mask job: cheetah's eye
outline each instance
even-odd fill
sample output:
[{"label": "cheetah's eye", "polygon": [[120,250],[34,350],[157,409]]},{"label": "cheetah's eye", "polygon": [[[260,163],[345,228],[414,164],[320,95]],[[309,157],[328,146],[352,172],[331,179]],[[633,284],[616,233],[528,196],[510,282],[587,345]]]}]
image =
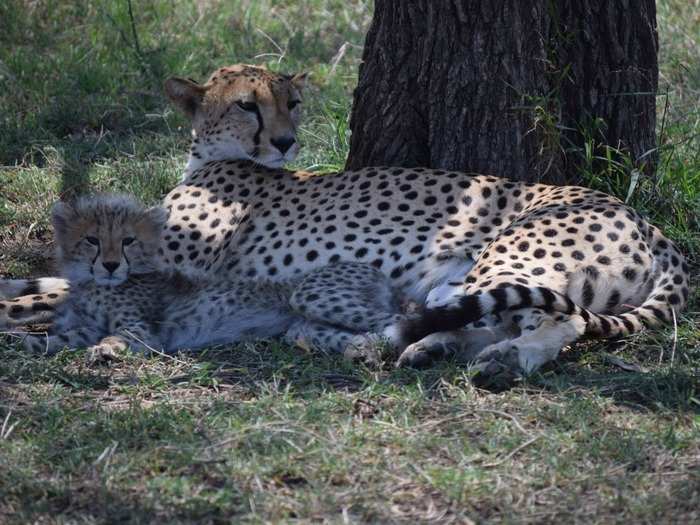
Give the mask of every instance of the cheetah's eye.
[{"label": "cheetah's eye", "polygon": [[295,101],[288,101],[287,105],[289,110],[291,111],[292,110],[296,107],[298,106],[301,101],[297,100],[293,100]]},{"label": "cheetah's eye", "polygon": [[123,246],[127,246],[132,244],[135,240],[135,238],[131,237],[127,237],[122,240],[122,242]]},{"label": "cheetah's eye", "polygon": [[91,236],[87,236],[85,239],[87,242],[95,246],[99,246],[100,243],[98,238]]},{"label": "cheetah's eye", "polygon": [[241,100],[239,100],[235,102],[240,108],[246,111],[253,112],[257,111],[258,105],[254,102],[248,102]]}]

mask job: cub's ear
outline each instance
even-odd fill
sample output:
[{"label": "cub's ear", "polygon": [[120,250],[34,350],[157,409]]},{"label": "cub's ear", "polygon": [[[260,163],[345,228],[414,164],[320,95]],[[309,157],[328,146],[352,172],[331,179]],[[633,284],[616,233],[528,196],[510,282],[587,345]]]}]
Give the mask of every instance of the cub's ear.
[{"label": "cub's ear", "polygon": [[53,206],[51,212],[51,218],[55,234],[59,238],[65,237],[68,231],[74,224],[76,220],[76,214],[74,209],[68,204],[59,200]]},{"label": "cub's ear", "polygon": [[134,224],[134,228],[138,238],[145,242],[150,243],[160,238],[161,231],[169,216],[169,212],[164,208],[157,206],[146,209]]},{"label": "cub's ear", "polygon": [[179,77],[171,77],[165,82],[164,86],[167,96],[187,115],[192,118],[200,105],[206,92],[207,88],[197,83],[192,80]]},{"label": "cub's ear", "polygon": [[308,75],[307,71],[302,73],[299,73],[293,76],[290,80],[292,84],[297,90],[302,91],[306,86]]},{"label": "cub's ear", "polygon": [[154,206],[146,210],[144,214],[144,219],[148,220],[159,227],[162,227],[166,222],[169,216],[168,210],[160,206]]},{"label": "cub's ear", "polygon": [[146,210],[146,215],[149,219],[158,224],[163,225],[168,219],[169,214],[167,210],[161,206],[154,206]]}]

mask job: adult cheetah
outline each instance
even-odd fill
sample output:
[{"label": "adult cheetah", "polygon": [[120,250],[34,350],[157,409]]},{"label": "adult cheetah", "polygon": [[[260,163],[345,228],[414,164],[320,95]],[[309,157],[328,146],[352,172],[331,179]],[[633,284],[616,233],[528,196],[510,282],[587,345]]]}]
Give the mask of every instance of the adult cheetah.
[{"label": "adult cheetah", "polygon": [[[613,338],[670,320],[685,306],[689,291],[688,267],[678,249],[655,228],[616,198],[583,187],[557,187],[435,169],[375,167],[320,176],[278,168],[294,156],[303,76],[286,77],[255,66],[240,65],[218,69],[203,86],[182,78],[170,78],[165,85],[168,97],[192,119],[194,138],[183,182],[166,196],[163,204],[171,211],[161,238],[160,267],[195,277],[213,275],[225,280],[246,279],[284,282],[339,262],[367,263],[385,275],[397,290],[428,308],[417,320],[386,325],[383,333],[400,354],[399,365],[424,366],[461,348],[466,338],[460,327],[491,314],[502,314],[517,327],[515,336],[477,350],[474,360],[516,373],[529,372],[556,357],[560,349],[583,335]],[[328,310],[326,320],[344,330]],[[299,298],[299,309],[304,309],[304,297]]]},{"label": "adult cheetah", "polygon": [[[463,334],[451,332],[490,313],[504,313],[521,328],[519,337],[486,347],[477,357],[478,361],[500,360],[508,368],[528,372],[555,358],[561,348],[585,334],[600,337],[624,335],[674,318],[688,299],[688,268],[678,249],[660,231],[614,197],[584,187],[557,187],[440,170],[379,167],[318,176],[275,168],[286,154],[279,140],[294,144],[300,87],[297,76],[290,79],[249,65],[218,69],[204,86],[176,77],[165,83],[170,99],[193,118],[194,138],[185,179],[164,200],[171,212],[164,235],[163,265],[191,274],[214,273],[284,281],[326,265],[344,261],[366,262],[384,273],[396,287],[428,308],[416,321],[387,327],[385,334],[401,353],[399,364],[423,365],[450,352]],[[223,151],[244,152],[235,156]]]}]

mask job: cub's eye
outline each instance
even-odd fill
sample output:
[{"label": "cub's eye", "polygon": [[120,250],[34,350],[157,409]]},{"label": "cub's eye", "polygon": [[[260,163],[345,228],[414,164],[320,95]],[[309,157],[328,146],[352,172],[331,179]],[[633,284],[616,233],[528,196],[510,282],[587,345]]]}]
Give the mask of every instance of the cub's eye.
[{"label": "cub's eye", "polygon": [[294,100],[296,101],[289,101],[287,104],[288,108],[290,111],[292,110],[299,105],[300,101],[298,100]]},{"label": "cub's eye", "polygon": [[99,246],[100,243],[98,238],[91,236],[87,236],[85,239],[87,242],[95,246]]},{"label": "cub's eye", "polygon": [[242,109],[246,111],[252,112],[256,112],[258,105],[254,102],[248,102],[240,100],[235,103]]},{"label": "cub's eye", "polygon": [[123,239],[122,244],[125,246],[131,245],[135,240],[135,238],[131,237],[127,237]]}]

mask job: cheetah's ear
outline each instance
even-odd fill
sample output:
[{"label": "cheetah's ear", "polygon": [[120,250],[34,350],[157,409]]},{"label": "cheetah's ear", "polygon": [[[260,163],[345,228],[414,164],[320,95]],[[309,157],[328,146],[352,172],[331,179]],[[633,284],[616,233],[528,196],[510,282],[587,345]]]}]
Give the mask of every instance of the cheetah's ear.
[{"label": "cheetah's ear", "polygon": [[134,229],[139,239],[148,243],[152,243],[160,237],[161,231],[166,222],[169,215],[168,211],[164,208],[156,206],[147,209],[143,212],[134,225]]},{"label": "cheetah's ear", "polygon": [[306,86],[307,81],[308,77],[308,72],[302,72],[304,73],[299,73],[293,76],[290,81],[295,88],[300,91],[304,90]]},{"label": "cheetah's ear", "polygon": [[163,207],[159,206],[154,206],[146,210],[144,215],[146,219],[152,222],[152,223],[161,227],[165,224],[169,216],[168,210]]},{"label": "cheetah's ear", "polygon": [[74,224],[76,220],[76,214],[74,209],[68,204],[62,201],[58,201],[52,206],[51,217],[54,231],[57,238],[64,238],[69,230]]},{"label": "cheetah's ear", "polygon": [[192,80],[179,77],[171,77],[166,81],[164,86],[167,95],[181,110],[191,118],[195,115],[196,111],[200,105],[208,88],[197,83]]}]

